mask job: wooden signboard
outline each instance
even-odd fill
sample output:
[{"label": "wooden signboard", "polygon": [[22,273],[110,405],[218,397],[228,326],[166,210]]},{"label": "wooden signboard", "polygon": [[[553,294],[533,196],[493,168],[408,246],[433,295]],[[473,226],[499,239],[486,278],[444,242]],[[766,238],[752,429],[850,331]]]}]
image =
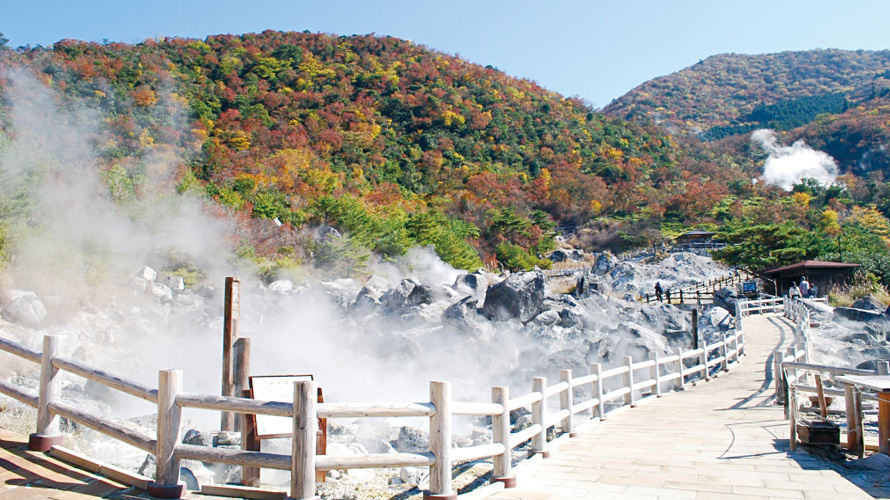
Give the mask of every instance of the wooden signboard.
[{"label": "wooden signboard", "polygon": [[[245,437],[242,441],[243,449],[257,451],[261,449],[260,440],[278,438],[291,438],[293,434],[293,420],[289,417],[249,414],[245,414]],[[243,396],[259,400],[292,403],[294,398],[294,383],[300,381],[310,381],[314,379],[312,375],[276,375],[272,376],[249,376],[249,388]],[[316,445],[316,454],[321,455],[326,455],[327,429],[327,418],[321,418],[318,423],[319,427]],[[259,469],[245,467],[242,473],[243,484],[250,486],[259,486]],[[316,471],[316,482],[325,482],[325,471]],[[323,403],[324,399],[322,389],[317,387],[317,403]]]},{"label": "wooden signboard", "polygon": [[[289,375],[279,376],[252,376],[248,378],[253,399],[279,402],[292,403],[294,398],[294,382],[314,380],[312,375]],[[291,418],[286,417],[263,415],[256,415],[256,433],[258,439],[280,438],[290,438],[293,432],[293,423]]]}]

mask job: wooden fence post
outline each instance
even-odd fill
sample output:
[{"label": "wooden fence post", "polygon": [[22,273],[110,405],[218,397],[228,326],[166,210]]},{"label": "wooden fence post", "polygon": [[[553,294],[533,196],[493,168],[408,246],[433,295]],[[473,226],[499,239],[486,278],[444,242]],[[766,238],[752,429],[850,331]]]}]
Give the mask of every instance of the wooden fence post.
[{"label": "wooden fence post", "polygon": [[[240,414],[241,428],[241,449],[247,451],[261,451],[261,442],[257,437],[257,429],[255,423],[255,416],[247,414]],[[241,484],[245,486],[254,487],[260,487],[260,468],[249,466],[241,466]],[[247,398],[251,398],[251,390],[245,389],[242,393],[242,397]]]},{"label": "wooden fence post", "polygon": [[43,340],[43,350],[41,356],[41,366],[36,433],[29,435],[29,449],[35,451],[46,452],[53,446],[62,444],[63,438],[59,428],[60,417],[52,412],[49,407],[50,403],[60,398],[61,394],[61,375],[59,370],[53,367],[52,362],[53,358],[60,354],[65,337],[53,335],[44,335]]},{"label": "wooden fence post", "polygon": [[659,354],[655,352],[651,354],[651,358],[654,362],[654,365],[650,368],[651,378],[655,380],[654,394],[658,397],[661,397],[662,395],[660,376],[660,369]]},{"label": "wooden fence post", "polygon": [[319,498],[315,495],[316,467],[316,445],[318,429],[317,404],[317,392],[316,381],[294,381],[292,456],[290,498],[296,500],[308,500]]},{"label": "wooden fence post", "polygon": [[698,312],[697,308],[691,311],[692,318],[691,321],[692,336],[693,342],[693,349],[698,349],[700,344],[699,333],[699,329]]},{"label": "wooden fence post", "polygon": [[547,433],[546,418],[546,399],[545,395],[546,383],[546,378],[542,377],[534,377],[533,382],[532,393],[541,393],[541,400],[537,401],[532,404],[532,422],[541,426],[540,432],[533,436],[529,456],[536,454],[540,454],[543,458],[549,458],[550,453],[547,449],[547,444],[546,437]]},{"label": "wooden fence post", "polygon": [[677,358],[677,372],[680,375],[676,384],[676,388],[682,390],[685,384],[684,370],[683,353],[682,348],[678,347],[676,350]]},{"label": "wooden fence post", "polygon": [[[238,337],[240,310],[240,279],[233,277],[227,277],[225,281],[225,294],[223,334],[222,386],[221,395],[226,396],[234,396],[241,394],[235,392],[234,367],[233,369],[234,359],[233,354],[234,344]],[[224,411],[221,415],[220,430],[225,431],[231,431],[235,429],[235,413]]]},{"label": "wooden fence post", "polygon": [[[596,416],[601,420],[606,420],[603,397],[604,393],[601,372],[602,374],[602,367],[600,363],[596,363],[591,366],[591,371],[596,375],[596,379],[593,383],[593,392],[598,401],[596,411]],[[591,411],[594,411],[592,407]]]},{"label": "wooden fence post", "polygon": [[155,481],[149,484],[148,494],[156,498],[173,499],[181,497],[183,486],[179,484],[180,470],[179,459],[175,457],[174,451],[176,446],[181,440],[181,409],[176,403],[176,397],[182,390],[182,383],[183,375],[182,370],[161,370],[159,374],[158,395],[157,446],[155,454],[157,460]]},{"label": "wooden fence post", "polygon": [[560,393],[560,410],[568,410],[568,415],[562,420],[561,425],[564,432],[568,433],[570,438],[576,437],[577,434],[574,430],[574,421],[572,408],[574,404],[573,397],[573,390],[571,385],[572,377],[572,371],[569,369],[560,370],[560,382],[569,385],[566,389]]},{"label": "wooden fence post", "polygon": [[633,360],[632,356],[624,356],[625,362],[628,369],[624,376],[625,385],[629,388],[629,392],[624,397],[625,404],[635,408],[636,404],[633,386],[634,385],[633,364]]},{"label": "wooden fence post", "polygon": [[704,374],[704,379],[706,382],[710,380],[710,371],[708,367],[708,346],[705,342],[702,348],[701,347],[700,362],[703,366]]},{"label": "wooden fence post", "polygon": [[493,442],[502,444],[505,448],[504,453],[493,457],[493,466],[491,482],[503,482],[505,488],[511,488],[516,487],[517,483],[516,477],[512,473],[510,434],[509,387],[492,387],[492,402],[503,406],[503,410],[501,414],[492,416],[492,424]]},{"label": "wooden fence post", "polygon": [[784,375],[782,367],[782,362],[784,355],[782,351],[778,350],[773,350],[773,374],[775,389],[775,398],[776,404],[784,404],[785,402],[786,390],[784,380]]},{"label": "wooden fence post", "polygon": [[[249,389],[250,365],[250,338],[239,338],[235,340],[233,348],[233,356],[234,364],[233,368],[234,394],[241,398],[245,390]],[[242,418],[235,418],[234,427],[235,431],[241,431]]]},{"label": "wooden fence post", "polygon": [[452,490],[451,479],[451,433],[452,429],[451,406],[451,383],[446,381],[430,381],[430,400],[435,405],[436,411],[430,418],[430,449],[436,460],[434,465],[430,466],[429,483],[429,490],[423,494],[424,499],[456,500],[457,496]]},{"label": "wooden fence post", "polygon": [[845,407],[847,431],[847,450],[850,452],[855,452],[862,456],[864,452],[864,448],[862,444],[863,431],[861,427],[861,398],[857,403],[858,389],[852,384],[844,383],[845,403]]}]

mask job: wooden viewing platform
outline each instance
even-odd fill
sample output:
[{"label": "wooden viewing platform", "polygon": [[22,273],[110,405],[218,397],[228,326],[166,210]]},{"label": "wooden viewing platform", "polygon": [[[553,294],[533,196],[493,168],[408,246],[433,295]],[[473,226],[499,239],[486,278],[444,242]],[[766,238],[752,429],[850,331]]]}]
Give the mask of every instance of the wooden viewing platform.
[{"label": "wooden viewing platform", "polygon": [[608,419],[579,427],[577,437],[553,443],[551,459],[534,458],[514,468],[519,487],[494,493],[487,498],[502,500],[522,500],[621,499],[760,500],[784,498],[838,500],[890,498],[890,487],[868,484],[858,486],[843,476],[844,469],[809,454],[801,448],[789,452],[789,427],[781,406],[775,405],[771,353],[788,345],[792,338],[793,323],[781,315],[759,315],[743,318],[748,357],[730,372],[690,390],[640,402],[639,406]]}]

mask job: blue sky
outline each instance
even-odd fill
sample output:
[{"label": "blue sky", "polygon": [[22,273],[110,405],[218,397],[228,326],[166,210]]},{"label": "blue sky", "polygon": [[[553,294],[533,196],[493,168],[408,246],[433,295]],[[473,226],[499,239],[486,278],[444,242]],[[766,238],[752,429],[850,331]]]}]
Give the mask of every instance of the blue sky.
[{"label": "blue sky", "polygon": [[13,48],[24,45],[51,45],[64,37],[99,42],[105,40],[137,43],[149,37],[168,36],[203,38],[211,34],[257,32],[266,30],[326,32],[341,35],[375,33],[403,38],[485,65],[492,65],[512,75],[531,79],[566,96],[578,95],[599,108],[647,80],[679,70],[717,53],[754,54],[820,48],[890,50],[890,3],[885,0],[859,0],[855,2],[779,0],[766,1],[698,0],[529,1],[525,0],[377,1],[195,0],[136,2],[118,0],[50,1],[0,0],[0,28]]}]

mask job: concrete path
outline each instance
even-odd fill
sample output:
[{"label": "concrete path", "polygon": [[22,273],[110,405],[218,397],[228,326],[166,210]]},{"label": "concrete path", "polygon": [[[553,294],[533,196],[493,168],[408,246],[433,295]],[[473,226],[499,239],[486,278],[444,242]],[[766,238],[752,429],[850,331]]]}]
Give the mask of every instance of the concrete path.
[{"label": "concrete path", "polygon": [[[748,355],[728,373],[680,392],[646,400],[601,422],[591,422],[580,428],[576,438],[557,440],[548,459],[534,458],[513,469],[519,481],[517,488],[503,490],[487,498],[502,500],[632,499],[637,500],[672,499],[706,500],[773,499],[853,500],[874,498],[836,471],[830,463],[813,457],[799,447],[797,452],[788,452],[788,424],[780,407],[773,404],[774,392],[770,368],[772,351],[789,343],[792,324],[779,315],[750,316],[743,321]],[[868,488],[879,495],[889,490]]]}]

